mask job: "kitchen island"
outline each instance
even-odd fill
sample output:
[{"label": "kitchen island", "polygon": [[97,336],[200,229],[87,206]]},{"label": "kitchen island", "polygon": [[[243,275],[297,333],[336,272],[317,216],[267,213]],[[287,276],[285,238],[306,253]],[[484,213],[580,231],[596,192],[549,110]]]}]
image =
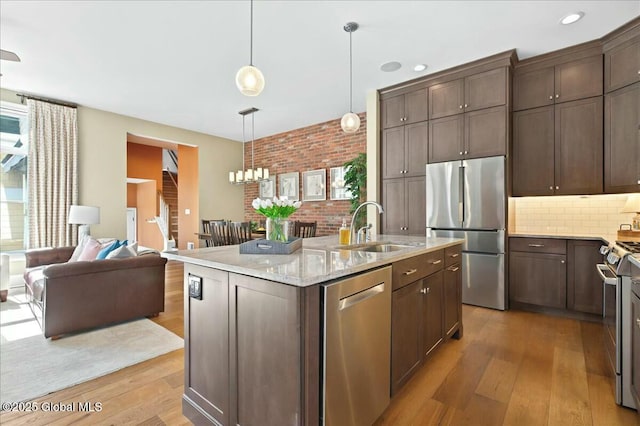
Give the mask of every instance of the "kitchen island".
[{"label": "kitchen island", "polygon": [[162,254],[168,259],[184,262],[185,302],[185,381],[182,413],[196,424],[231,424],[318,425],[322,416],[323,332],[322,289],[325,285],[389,266],[406,265],[435,256],[427,269],[418,264],[405,272],[394,270],[392,285],[396,288],[396,277],[412,275],[419,279],[422,270],[442,269],[445,250],[460,247],[461,239],[378,235],[375,241],[362,245],[345,247],[339,246],[337,236],[304,239],[303,248],[289,255],[240,255],[238,246],[218,247]]}]

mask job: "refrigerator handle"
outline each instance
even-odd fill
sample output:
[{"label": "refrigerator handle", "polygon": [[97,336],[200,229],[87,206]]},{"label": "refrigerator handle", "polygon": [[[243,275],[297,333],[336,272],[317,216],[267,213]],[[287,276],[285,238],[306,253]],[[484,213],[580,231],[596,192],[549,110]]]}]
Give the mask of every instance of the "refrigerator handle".
[{"label": "refrigerator handle", "polygon": [[464,179],[465,175],[464,166],[459,166],[459,171],[458,192],[459,190],[458,199],[458,220],[462,226],[464,219]]}]

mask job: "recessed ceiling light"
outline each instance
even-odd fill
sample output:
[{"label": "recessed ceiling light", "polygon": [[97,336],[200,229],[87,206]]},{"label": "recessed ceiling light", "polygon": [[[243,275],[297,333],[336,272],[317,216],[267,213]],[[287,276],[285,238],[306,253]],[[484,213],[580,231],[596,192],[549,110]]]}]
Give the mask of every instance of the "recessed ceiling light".
[{"label": "recessed ceiling light", "polygon": [[560,23],[564,25],[568,25],[576,22],[582,18],[585,14],[584,12],[580,11],[578,12],[571,13],[563,17],[560,21]]},{"label": "recessed ceiling light", "polygon": [[396,71],[401,68],[402,65],[399,62],[395,61],[391,61],[386,63],[385,63],[380,66],[380,70],[384,72],[391,72]]},{"label": "recessed ceiling light", "polygon": [[414,71],[419,72],[426,70],[427,66],[428,65],[422,64],[418,64],[414,66]]}]

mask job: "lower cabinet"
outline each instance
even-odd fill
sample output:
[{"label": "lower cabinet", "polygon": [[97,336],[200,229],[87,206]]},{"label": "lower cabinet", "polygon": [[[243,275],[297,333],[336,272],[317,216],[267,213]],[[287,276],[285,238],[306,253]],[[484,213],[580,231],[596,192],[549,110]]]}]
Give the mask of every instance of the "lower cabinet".
[{"label": "lower cabinet", "polygon": [[599,249],[603,242],[599,240],[573,240],[542,238],[510,237],[509,242],[509,285],[510,303],[534,305],[541,307],[598,315],[602,315],[602,281],[596,270],[596,264],[603,262]]},{"label": "lower cabinet", "polygon": [[413,235],[426,236],[426,189],[424,176],[417,177],[388,179],[383,180],[383,200],[382,202],[385,207],[385,213],[382,217],[382,230],[384,234],[401,235]]},{"label": "lower cabinet", "polygon": [[[442,250],[403,260],[393,264],[392,320],[391,329],[392,333],[391,356],[391,395],[395,394],[411,377],[429,355],[448,337],[461,335],[462,323],[461,292],[462,272],[459,266],[460,246],[454,246],[451,252],[458,263],[449,262],[446,256],[450,249]],[[445,268],[446,261],[452,264]]]},{"label": "lower cabinet", "polygon": [[[311,293],[319,287],[301,288],[185,263],[185,356],[183,414],[195,424],[248,425],[264,424],[265,419],[269,419],[269,424],[314,424],[319,415],[318,400],[319,340],[313,338],[319,328],[318,315],[319,299]],[[190,277],[201,280],[201,298],[189,297],[188,284]]]}]

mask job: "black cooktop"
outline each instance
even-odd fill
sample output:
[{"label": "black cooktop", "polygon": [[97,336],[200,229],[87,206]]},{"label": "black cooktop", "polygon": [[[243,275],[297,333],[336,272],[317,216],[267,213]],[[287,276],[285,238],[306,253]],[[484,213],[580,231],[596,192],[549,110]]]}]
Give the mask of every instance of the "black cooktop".
[{"label": "black cooktop", "polygon": [[616,244],[622,248],[632,253],[640,253],[640,241],[616,241]]}]

